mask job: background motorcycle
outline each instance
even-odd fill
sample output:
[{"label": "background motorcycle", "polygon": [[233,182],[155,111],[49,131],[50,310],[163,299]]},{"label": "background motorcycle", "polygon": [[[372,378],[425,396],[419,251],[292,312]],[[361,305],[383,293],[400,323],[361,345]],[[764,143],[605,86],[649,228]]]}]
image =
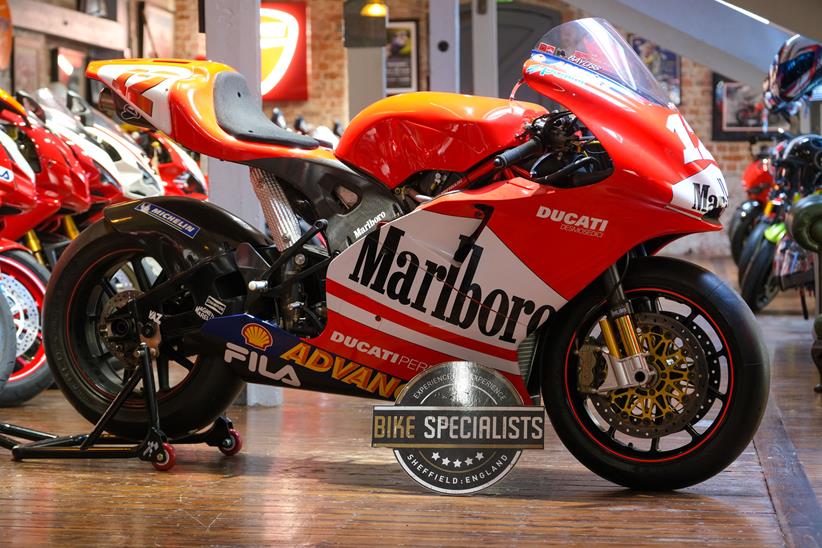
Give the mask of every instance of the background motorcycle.
[{"label": "background motorcycle", "polygon": [[789,267],[784,254],[793,247],[787,241],[782,244],[783,252],[780,257],[779,265],[774,266],[778,248],[787,235],[785,219],[792,205],[802,197],[818,191],[822,178],[822,135],[802,135],[787,141],[779,157],[773,161],[775,173],[776,186],[762,214],[758,225],[753,229],[744,245],[739,264],[739,275],[740,293],[753,311],[759,311],[769,304],[781,289],[799,288],[804,310],[806,310],[804,289],[809,283],[794,275],[801,264],[804,253],[797,254],[798,249],[793,249],[789,263],[794,263],[795,267]]},{"label": "background motorcycle", "polygon": [[[742,176],[742,184],[747,199],[737,207],[730,219],[728,227],[728,235],[731,249],[731,253],[734,263],[738,265],[742,249],[745,241],[758,221],[774,185],[774,180],[772,172],[772,160],[774,156],[779,154],[780,145],[754,151],[754,146],[761,141],[771,142],[773,138],[769,136],[758,136],[751,139],[751,152],[754,159],[746,168]],[[778,136],[783,139],[792,138],[790,134],[782,133]]]},{"label": "background motorcycle", "polygon": [[[444,93],[403,94],[377,102],[354,118],[334,152],[309,137],[280,130],[259,111],[241,75],[217,63],[150,60],[92,63],[87,74],[112,88],[114,107],[136,112],[183,145],[206,155],[250,165],[253,185],[263,206],[274,241],[210,203],[183,198],[153,198],[112,208],[69,247],[54,271],[45,311],[49,356],[59,385],[75,409],[94,422],[124,384],[119,368],[136,368],[134,351],[144,339],[154,344],[161,428],[172,438],[206,426],[232,402],[244,380],[389,400],[416,371],[400,358],[413,356],[416,364],[468,359],[501,370],[527,402],[540,395],[560,439],[584,465],[611,481],[637,488],[676,488],[702,481],[730,464],[752,439],[767,400],[768,360],[752,313],[718,277],[693,265],[652,255],[681,235],[722,229],[717,219],[728,203],[724,180],[714,160],[619,33],[602,20],[586,19],[561,25],[544,36],[523,66],[523,82],[568,109],[549,113],[536,104]],[[147,431],[145,401],[133,396],[107,427],[114,434],[140,439]],[[139,109],[134,86],[148,75],[164,79],[165,96],[152,96],[152,113]],[[138,283],[117,289],[113,278],[131,271]],[[322,230],[327,247],[308,244]],[[534,232],[550,245],[534,246]],[[313,227],[302,233],[298,215]],[[345,334],[367,344],[346,344]]]},{"label": "background motorcycle", "polygon": [[[51,384],[51,375],[46,366],[41,325],[41,310],[49,274],[24,247],[14,239],[2,238],[0,242],[0,279],[5,299],[11,310],[15,331],[15,359],[9,381],[0,393],[0,405],[16,405],[28,399]],[[5,131],[16,135],[19,142],[24,143],[25,134],[17,127],[10,128],[7,123],[0,132],[0,143],[2,150],[0,157],[0,171],[13,174],[8,178],[0,178],[14,183],[14,188],[4,196],[2,214],[2,234],[8,236],[7,230],[10,223],[12,230],[20,230],[15,220],[20,217],[32,219],[44,219],[60,208],[59,201],[49,196],[41,197],[36,185],[34,169],[18,147],[18,143]],[[4,104],[10,102],[8,96],[3,93]],[[23,147],[29,157],[30,149]]]}]

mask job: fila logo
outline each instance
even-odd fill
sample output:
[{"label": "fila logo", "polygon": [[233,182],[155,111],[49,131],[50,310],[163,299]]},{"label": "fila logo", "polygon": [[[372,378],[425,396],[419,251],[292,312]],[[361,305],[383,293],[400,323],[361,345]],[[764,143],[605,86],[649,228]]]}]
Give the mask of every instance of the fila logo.
[{"label": "fila logo", "polygon": [[550,220],[561,224],[562,230],[568,231],[590,236],[601,238],[606,230],[608,224],[608,220],[588,216],[556,209],[552,209],[544,206],[540,206],[536,214],[538,218]]},{"label": "fila logo", "polygon": [[225,349],[224,358],[225,364],[230,364],[234,361],[240,361],[248,364],[248,369],[250,373],[255,373],[272,380],[294,387],[300,387],[301,383],[292,365],[287,365],[275,371],[268,370],[268,357],[264,355],[228,341]]}]

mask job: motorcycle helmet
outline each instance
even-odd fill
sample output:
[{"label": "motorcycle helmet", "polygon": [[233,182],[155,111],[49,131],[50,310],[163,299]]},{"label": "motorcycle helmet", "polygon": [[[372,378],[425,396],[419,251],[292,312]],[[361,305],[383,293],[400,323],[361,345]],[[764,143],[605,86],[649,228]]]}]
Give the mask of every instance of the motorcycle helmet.
[{"label": "motorcycle helmet", "polygon": [[770,67],[767,83],[768,90],[771,94],[770,101],[788,103],[799,100],[822,82],[822,45],[799,35],[795,35],[785,42],[781,47]]}]

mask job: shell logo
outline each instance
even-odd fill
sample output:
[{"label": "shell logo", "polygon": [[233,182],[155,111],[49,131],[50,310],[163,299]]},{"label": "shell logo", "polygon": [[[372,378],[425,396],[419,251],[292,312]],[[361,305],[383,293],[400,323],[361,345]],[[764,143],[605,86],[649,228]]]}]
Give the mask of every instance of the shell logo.
[{"label": "shell logo", "polygon": [[267,328],[255,323],[249,323],[240,331],[246,343],[247,344],[263,351],[267,350],[273,343],[273,337]]},{"label": "shell logo", "polygon": [[261,90],[264,97],[271,93],[286,73],[294,58],[301,31],[298,20],[291,14],[278,9],[264,8],[261,11],[261,26],[260,33],[261,39],[262,81]]}]

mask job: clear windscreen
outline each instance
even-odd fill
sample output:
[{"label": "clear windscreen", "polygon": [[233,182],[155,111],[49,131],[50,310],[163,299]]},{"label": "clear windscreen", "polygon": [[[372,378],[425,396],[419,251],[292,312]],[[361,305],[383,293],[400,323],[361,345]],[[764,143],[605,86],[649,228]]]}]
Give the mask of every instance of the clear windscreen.
[{"label": "clear windscreen", "polygon": [[601,18],[587,18],[569,22],[555,27],[542,36],[532,50],[532,59],[539,60],[540,54],[549,62],[553,58],[572,63],[587,70],[598,74],[626,87],[652,102],[665,106],[670,102],[669,96],[634,51],[610,23]]}]

